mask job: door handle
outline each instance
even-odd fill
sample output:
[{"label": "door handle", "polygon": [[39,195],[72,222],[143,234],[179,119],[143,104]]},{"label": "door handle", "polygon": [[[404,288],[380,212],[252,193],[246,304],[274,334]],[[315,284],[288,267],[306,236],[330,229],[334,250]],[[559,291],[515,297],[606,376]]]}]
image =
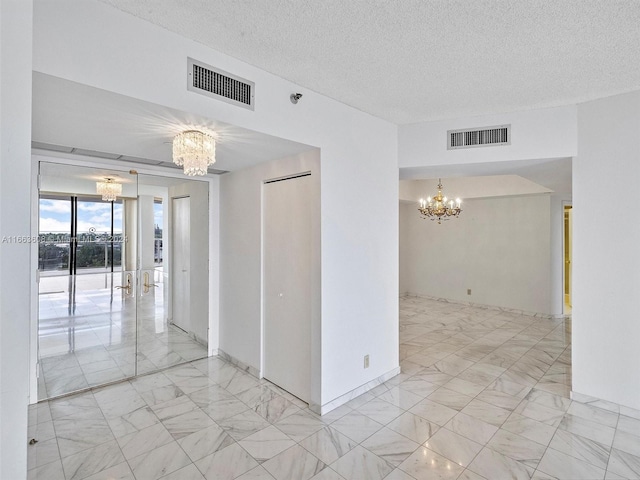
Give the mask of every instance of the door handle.
[{"label": "door handle", "polygon": [[150,273],[146,272],[144,274],[144,281],[143,285],[144,289],[144,293],[148,293],[151,286],[152,287],[158,287],[158,285],[156,284],[150,284],[149,281],[149,274]]},{"label": "door handle", "polygon": [[124,286],[117,286],[114,288],[119,289],[124,289],[126,294],[127,295],[131,295],[132,291],[132,280],[130,272],[126,277],[126,285]]}]

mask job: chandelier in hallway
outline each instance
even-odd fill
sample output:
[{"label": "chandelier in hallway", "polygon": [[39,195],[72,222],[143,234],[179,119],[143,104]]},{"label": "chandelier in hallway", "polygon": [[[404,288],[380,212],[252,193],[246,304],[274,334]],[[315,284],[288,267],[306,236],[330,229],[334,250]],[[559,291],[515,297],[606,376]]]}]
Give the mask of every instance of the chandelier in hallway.
[{"label": "chandelier in hallway", "polygon": [[96,193],[102,196],[102,200],[107,201],[113,202],[116,200],[117,196],[122,194],[122,184],[115,182],[113,178],[106,177],[103,181],[96,182]]},{"label": "chandelier in hallway", "polygon": [[440,225],[442,220],[447,220],[451,217],[458,217],[461,211],[461,199],[456,197],[455,204],[453,200],[448,200],[446,196],[443,195],[441,179],[438,179],[438,189],[437,194],[432,198],[428,196],[427,200],[420,199],[418,209],[423,219],[437,220]]},{"label": "chandelier in hallway", "polygon": [[215,140],[211,135],[195,130],[187,130],[175,136],[173,142],[173,162],[179,166],[183,166],[185,174],[189,176],[199,176],[206,175],[208,166],[215,164]]}]

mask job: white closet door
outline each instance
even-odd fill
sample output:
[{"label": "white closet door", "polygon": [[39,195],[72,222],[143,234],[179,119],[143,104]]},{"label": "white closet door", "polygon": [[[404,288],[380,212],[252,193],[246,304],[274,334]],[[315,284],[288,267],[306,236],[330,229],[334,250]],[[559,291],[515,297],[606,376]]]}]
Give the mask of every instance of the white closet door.
[{"label": "white closet door", "polygon": [[187,332],[192,332],[190,308],[190,198],[186,197],[172,198],[172,263],[171,267],[173,284],[172,307],[172,323]]},{"label": "white closet door", "polygon": [[310,397],[311,273],[311,175],[299,177],[265,184],[263,194],[263,246],[264,344],[264,377],[301,399],[308,402]]}]

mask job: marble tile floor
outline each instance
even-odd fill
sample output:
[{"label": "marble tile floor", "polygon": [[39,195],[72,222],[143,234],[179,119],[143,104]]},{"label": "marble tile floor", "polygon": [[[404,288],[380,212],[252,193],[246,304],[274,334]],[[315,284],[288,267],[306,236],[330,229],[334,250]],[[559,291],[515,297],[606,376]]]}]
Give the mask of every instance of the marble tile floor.
[{"label": "marble tile floor", "polygon": [[[76,299],[76,314],[68,315],[68,294],[48,294],[40,296],[39,340],[40,370],[38,393],[40,400],[131,377],[137,373],[142,374],[205,357],[208,349],[180,329],[166,322],[162,298],[148,297],[136,305],[128,305],[121,295],[112,299],[109,290],[86,291]],[[59,305],[53,309],[52,304]]]},{"label": "marble tile floor", "polygon": [[318,480],[408,480],[449,479],[472,480],[529,479],[615,480],[640,478],[640,411],[591,398],[579,403],[568,398],[571,380],[569,321],[543,319],[416,298],[401,299],[400,349],[402,373],[322,417],[313,414],[301,401],[267,381],[257,379],[215,356],[82,394],[30,406],[29,437],[39,441],[28,447],[29,479],[66,480],[97,479]]}]

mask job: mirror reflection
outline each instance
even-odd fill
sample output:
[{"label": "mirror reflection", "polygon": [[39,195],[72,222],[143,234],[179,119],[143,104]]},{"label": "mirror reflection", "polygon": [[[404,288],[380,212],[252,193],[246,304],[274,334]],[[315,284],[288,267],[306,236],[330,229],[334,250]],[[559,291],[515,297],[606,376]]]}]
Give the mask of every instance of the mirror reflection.
[{"label": "mirror reflection", "polygon": [[[42,162],[40,166],[38,271],[39,275],[39,316],[38,335],[39,369],[38,399],[49,398],[159,370],[167,367],[207,356],[208,292],[208,183],[188,179],[135,174],[69,165]],[[96,186],[107,177],[121,186],[114,199],[104,199]]]}]

